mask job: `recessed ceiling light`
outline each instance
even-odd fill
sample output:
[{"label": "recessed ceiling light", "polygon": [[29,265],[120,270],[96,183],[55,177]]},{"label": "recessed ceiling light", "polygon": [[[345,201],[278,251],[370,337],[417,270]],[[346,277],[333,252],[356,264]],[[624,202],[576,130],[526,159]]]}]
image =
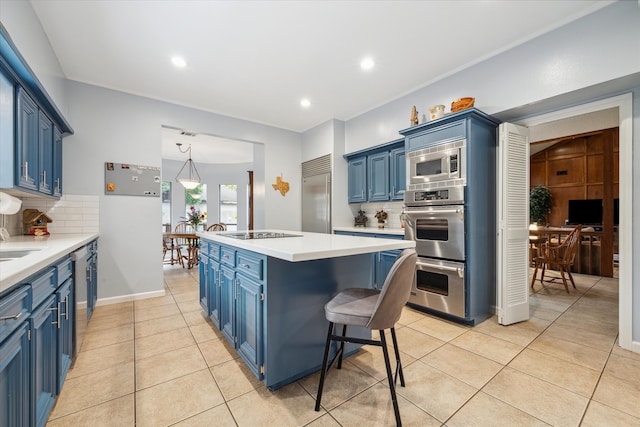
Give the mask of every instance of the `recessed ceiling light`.
[{"label": "recessed ceiling light", "polygon": [[171,61],[173,65],[179,68],[183,68],[186,67],[187,63],[186,62],[183,58],[178,56],[173,56],[175,57],[172,57]]},{"label": "recessed ceiling light", "polygon": [[365,71],[368,71],[374,68],[375,64],[374,60],[372,58],[368,57],[362,60],[360,64],[361,69]]},{"label": "recessed ceiling light", "polygon": [[309,108],[311,104],[310,100],[306,98],[304,98],[300,101],[300,105],[305,108]]}]

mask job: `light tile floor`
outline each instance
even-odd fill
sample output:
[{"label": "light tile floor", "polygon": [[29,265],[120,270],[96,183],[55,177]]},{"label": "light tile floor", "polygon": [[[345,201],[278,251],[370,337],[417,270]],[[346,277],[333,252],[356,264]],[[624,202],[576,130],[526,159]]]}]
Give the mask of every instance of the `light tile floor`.
[{"label": "light tile floor", "polygon": [[[166,296],[160,298],[96,307],[82,349],[50,416],[47,426],[314,426],[386,426],[395,424],[380,349],[367,347],[345,361],[342,371],[332,371],[326,382],[321,412],[313,411],[319,374],[313,374],[271,393],[249,371],[233,349],[200,310],[198,302],[197,271],[165,267]],[[498,325],[494,317],[475,327],[462,326],[406,307],[397,328],[407,383],[405,388],[397,387],[403,424],[423,426],[640,426],[640,355],[617,347],[618,295],[617,279],[575,275],[578,288],[567,295],[561,285],[543,288],[537,283],[531,298],[531,320],[506,327]]]}]

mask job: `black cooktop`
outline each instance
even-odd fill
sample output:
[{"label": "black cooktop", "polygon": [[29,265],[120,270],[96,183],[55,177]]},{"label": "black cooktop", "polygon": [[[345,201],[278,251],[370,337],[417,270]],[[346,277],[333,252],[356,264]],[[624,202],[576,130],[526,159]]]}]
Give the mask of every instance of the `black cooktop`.
[{"label": "black cooktop", "polygon": [[295,237],[301,237],[301,235],[290,234],[279,232],[245,232],[241,233],[221,234],[224,236],[243,240],[262,239],[274,238]]}]

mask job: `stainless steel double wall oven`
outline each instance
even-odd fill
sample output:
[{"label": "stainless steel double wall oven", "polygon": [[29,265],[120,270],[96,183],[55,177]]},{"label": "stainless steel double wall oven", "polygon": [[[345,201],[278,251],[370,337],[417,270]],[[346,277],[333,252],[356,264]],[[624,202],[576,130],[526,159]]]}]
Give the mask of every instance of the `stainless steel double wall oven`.
[{"label": "stainless steel double wall oven", "polygon": [[495,211],[496,157],[496,129],[499,122],[476,109],[469,109],[403,131],[407,162],[407,189],[405,193],[403,219],[405,227],[405,239],[415,240],[418,257],[414,282],[409,302],[413,306],[467,323],[474,324],[489,317],[495,311],[495,283],[496,221]]}]

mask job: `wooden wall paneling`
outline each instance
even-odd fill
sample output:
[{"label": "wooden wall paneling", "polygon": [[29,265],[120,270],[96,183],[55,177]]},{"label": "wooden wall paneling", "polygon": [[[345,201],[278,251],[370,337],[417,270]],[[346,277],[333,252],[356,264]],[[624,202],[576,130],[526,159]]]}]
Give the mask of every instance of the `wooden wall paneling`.
[{"label": "wooden wall paneling", "polygon": [[584,156],[556,159],[548,159],[548,185],[551,186],[584,184],[585,174],[585,159]]},{"label": "wooden wall paneling", "polygon": [[568,218],[568,200],[585,199],[584,186],[580,185],[578,186],[571,186],[555,187],[551,188],[552,198],[552,208],[549,216],[547,220],[550,226],[555,227],[560,227],[565,225],[565,222]]},{"label": "wooden wall paneling", "polygon": [[575,138],[569,140],[558,143],[552,146],[547,149],[547,155],[549,159],[561,157],[569,155],[584,154],[585,152],[585,138]]},{"label": "wooden wall paneling", "polygon": [[594,184],[592,185],[587,185],[586,188],[586,195],[585,199],[603,199],[604,197],[604,185],[602,184]]},{"label": "wooden wall paneling", "polygon": [[604,170],[603,154],[596,154],[594,155],[587,155],[586,158],[587,167],[586,176],[586,183],[591,184],[602,184],[604,181],[604,177],[603,168]]},{"label": "wooden wall paneling", "polygon": [[541,185],[547,185],[547,180],[546,161],[532,161],[530,167],[530,184],[532,188]]}]

